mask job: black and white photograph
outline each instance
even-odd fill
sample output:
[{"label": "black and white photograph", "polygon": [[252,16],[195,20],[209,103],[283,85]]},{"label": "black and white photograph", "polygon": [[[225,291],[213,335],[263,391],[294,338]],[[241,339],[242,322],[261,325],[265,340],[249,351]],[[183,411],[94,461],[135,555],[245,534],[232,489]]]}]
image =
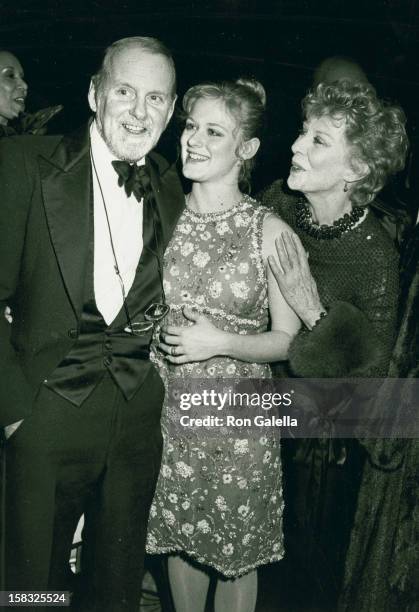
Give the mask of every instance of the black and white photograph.
[{"label": "black and white photograph", "polygon": [[77,612],[419,612],[419,5],[416,0],[0,0],[0,607],[27,610],[61,608]]}]

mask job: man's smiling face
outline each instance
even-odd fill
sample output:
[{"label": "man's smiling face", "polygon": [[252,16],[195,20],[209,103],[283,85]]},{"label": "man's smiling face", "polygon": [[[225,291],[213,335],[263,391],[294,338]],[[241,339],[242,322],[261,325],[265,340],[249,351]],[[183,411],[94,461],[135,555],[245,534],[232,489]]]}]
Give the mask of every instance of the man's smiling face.
[{"label": "man's smiling face", "polygon": [[92,82],[89,94],[90,107],[95,112],[98,129],[111,152],[119,159],[134,162],[141,159],[154,148],[172,115],[176,98],[173,94],[174,76],[171,66],[164,55],[154,54],[132,45],[118,51],[110,58],[109,64],[101,82],[96,85]]}]

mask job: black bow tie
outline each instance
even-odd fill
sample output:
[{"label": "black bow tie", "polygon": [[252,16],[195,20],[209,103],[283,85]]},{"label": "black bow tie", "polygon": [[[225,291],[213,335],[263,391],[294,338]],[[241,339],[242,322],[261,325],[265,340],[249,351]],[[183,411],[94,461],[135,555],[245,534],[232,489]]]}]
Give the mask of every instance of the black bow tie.
[{"label": "black bow tie", "polygon": [[147,195],[151,188],[151,183],[149,175],[145,165],[138,166],[135,164],[130,164],[125,161],[120,161],[116,160],[111,162],[118,175],[118,184],[121,188],[123,185],[128,198],[133,193],[138,202]]}]

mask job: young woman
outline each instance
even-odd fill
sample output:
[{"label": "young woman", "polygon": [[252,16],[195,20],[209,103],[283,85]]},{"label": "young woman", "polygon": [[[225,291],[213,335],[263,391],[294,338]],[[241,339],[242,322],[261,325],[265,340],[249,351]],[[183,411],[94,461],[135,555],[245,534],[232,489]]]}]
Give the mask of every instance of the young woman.
[{"label": "young woman", "polygon": [[[225,378],[267,378],[271,376],[268,362],[286,358],[289,344],[299,327],[299,320],[283,298],[273,277],[267,278],[267,257],[275,252],[275,238],[289,228],[283,221],[243,193],[260,142],[259,137],[264,114],[265,92],[258,82],[240,80],[234,83],[196,85],[185,94],[183,105],[187,118],[181,140],[184,175],[192,181],[192,190],[186,197],[186,207],[165,254],[164,285],[170,309],[169,318],[160,336],[161,342],[156,357],[167,385],[182,378],[216,379]],[[233,428],[217,433],[189,431],[187,437],[169,436],[165,406],[162,421],[166,439],[160,476],[150,516],[148,539],[148,553],[169,553],[169,578],[177,612],[204,612],[211,567],[218,577],[215,598],[215,612],[254,612],[257,592],[257,567],[283,558],[282,516],[283,508],[279,443],[273,431],[260,437],[240,438]]]}]

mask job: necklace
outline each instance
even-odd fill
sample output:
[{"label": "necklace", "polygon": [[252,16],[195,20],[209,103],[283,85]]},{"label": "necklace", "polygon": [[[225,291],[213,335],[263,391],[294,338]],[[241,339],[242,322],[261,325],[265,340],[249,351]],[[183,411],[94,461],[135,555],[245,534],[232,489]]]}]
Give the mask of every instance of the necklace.
[{"label": "necklace", "polygon": [[197,211],[191,204],[191,192],[185,196],[186,205],[187,209],[192,213],[198,215],[219,215],[224,213],[229,212],[237,206],[241,202],[246,201],[246,194],[240,194],[240,198],[231,205],[226,206],[224,202],[219,202],[220,208],[215,210],[211,210],[204,212]]},{"label": "necklace", "polygon": [[299,200],[296,206],[297,210],[296,215],[296,223],[298,228],[303,230],[309,235],[317,240],[327,239],[328,240],[338,238],[344,233],[352,229],[357,222],[364,216],[366,208],[355,206],[352,210],[333,222],[333,226],[324,224],[320,225],[313,223],[311,212],[307,204],[304,200]]}]

